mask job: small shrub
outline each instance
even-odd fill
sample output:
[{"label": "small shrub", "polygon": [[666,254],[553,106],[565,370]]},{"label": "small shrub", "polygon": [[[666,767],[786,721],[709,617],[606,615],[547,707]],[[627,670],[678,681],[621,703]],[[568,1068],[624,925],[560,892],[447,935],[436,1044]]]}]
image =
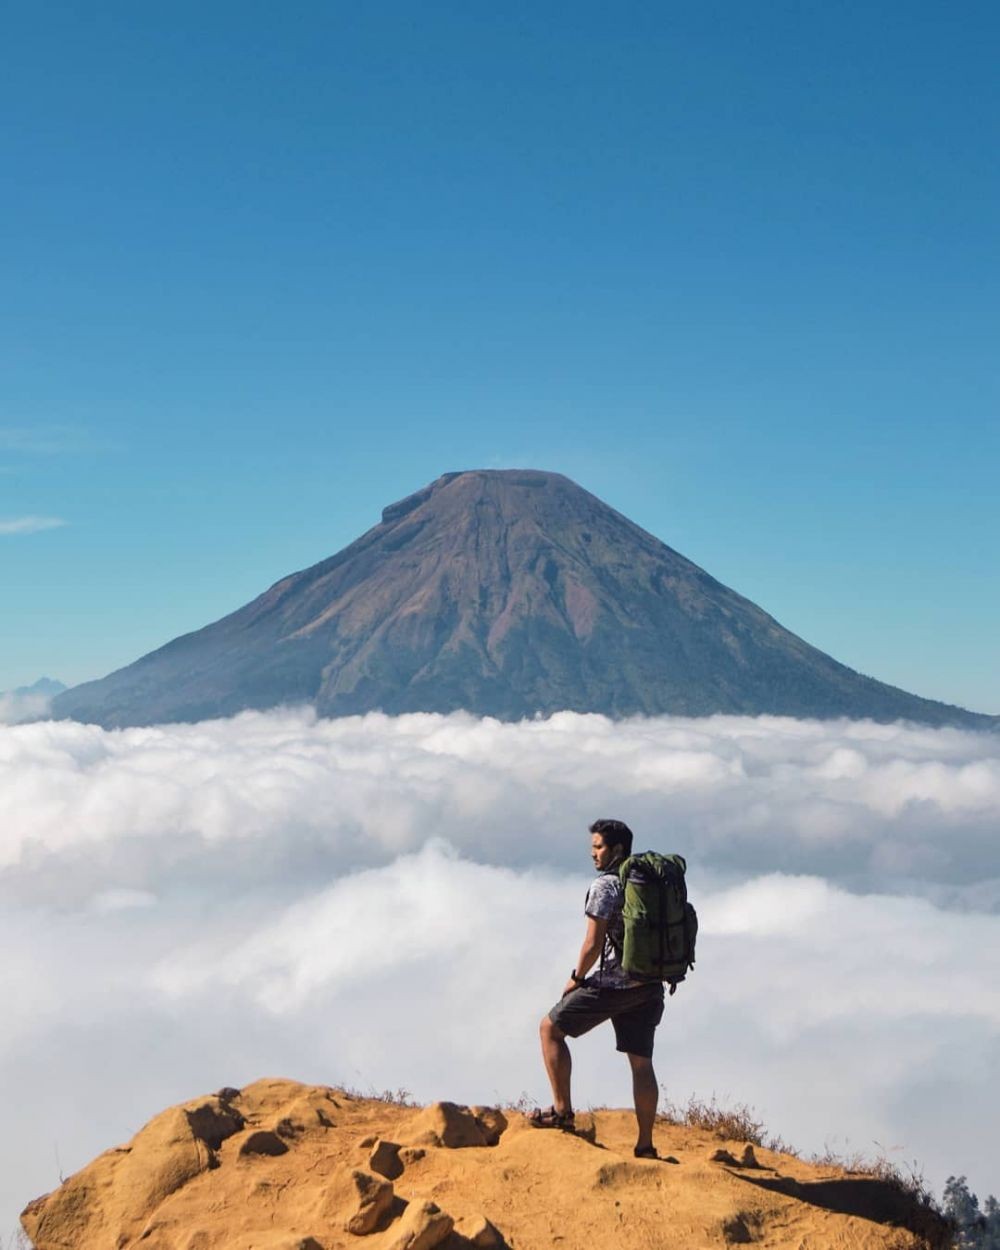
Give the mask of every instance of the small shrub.
[{"label": "small shrub", "polygon": [[367,1096],[368,1098],[401,1108],[415,1108],[418,1104],[412,1097],[411,1091],[403,1087],[395,1089],[388,1088],[378,1091],[371,1089]]},{"label": "small shrub", "polygon": [[369,1086],[368,1090],[364,1091],[352,1086],[336,1086],[337,1091],[348,1099],[377,1101],[401,1108],[414,1108],[421,1105],[412,1098],[411,1091],[403,1087],[396,1089],[386,1088],[380,1091],[373,1086]]},{"label": "small shrub", "polygon": [[756,1116],[755,1110],[746,1104],[721,1105],[714,1092],[709,1101],[692,1094],[685,1105],[679,1106],[666,1099],[658,1116],[660,1122],[694,1128],[709,1132],[720,1139],[744,1142],[770,1149],[788,1149],[781,1144],[771,1144],[777,1139],[765,1138],[765,1126]]},{"label": "small shrub", "polygon": [[505,1099],[498,1096],[497,1104],[500,1109],[520,1113],[526,1115],[537,1106],[536,1101],[529,1096],[526,1091],[522,1091],[520,1095],[515,1099]]}]

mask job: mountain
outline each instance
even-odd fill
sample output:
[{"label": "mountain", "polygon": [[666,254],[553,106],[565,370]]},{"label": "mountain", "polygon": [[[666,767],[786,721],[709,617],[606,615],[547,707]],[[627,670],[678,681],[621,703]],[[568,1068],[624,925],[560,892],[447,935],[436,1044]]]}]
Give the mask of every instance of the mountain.
[{"label": "mountain", "polygon": [[779,1149],[748,1142],[740,1123],[720,1124],[718,1131],[675,1119],[655,1126],[659,1159],[634,1159],[635,1119],[631,1112],[608,1110],[577,1114],[576,1132],[538,1131],[517,1111],[440,1102],[419,1109],[388,1095],[366,1098],[342,1089],[268,1078],[189,1101],[158,1114],[124,1146],[109,1148],[51,1193],[29,1202],[20,1219],[36,1250],[131,1250],[339,1250],[357,1244],[379,1250],[548,1250],[561,1246],[608,1250],[622,1246],[681,1250],[755,1243],[779,1250],[810,1246],[862,1250],[931,1250],[951,1243],[950,1229],[919,1192],[883,1164],[849,1172],[832,1160],[812,1164]]},{"label": "mountain", "polygon": [[213,624],[178,639],[101,680],[76,687],[55,698],[52,713],[113,727],[226,716],[244,709],[308,702],[326,717],[382,710],[388,713],[464,710],[509,720],[566,709],[610,714],[782,714],[796,717],[898,719],[989,728],[994,719],[915,696],[856,673],[795,636],[756,606],[568,479],[558,474],[526,470],[448,473],[383,512],[381,522],[335,556],[281,580],[248,605]]},{"label": "mountain", "polygon": [[5,691],[0,691],[0,724],[17,724],[45,719],[49,715],[52,697],[68,689],[64,684],[46,677],[42,677],[32,684]]},{"label": "mountain", "polygon": [[67,690],[67,686],[60,681],[43,676],[31,685],[17,688],[12,693],[19,696],[39,696],[51,698]]}]

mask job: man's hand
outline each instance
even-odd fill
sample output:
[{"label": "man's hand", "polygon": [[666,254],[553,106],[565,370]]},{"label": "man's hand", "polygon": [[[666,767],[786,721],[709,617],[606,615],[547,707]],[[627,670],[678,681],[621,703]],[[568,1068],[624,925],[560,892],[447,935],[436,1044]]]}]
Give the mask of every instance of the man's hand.
[{"label": "man's hand", "polygon": [[[585,936],[575,968],[576,975],[584,978],[598,960],[603,949],[607,927],[607,920],[588,916]],[[579,988],[579,983],[571,978],[566,984],[561,997],[564,997],[573,990]]]}]

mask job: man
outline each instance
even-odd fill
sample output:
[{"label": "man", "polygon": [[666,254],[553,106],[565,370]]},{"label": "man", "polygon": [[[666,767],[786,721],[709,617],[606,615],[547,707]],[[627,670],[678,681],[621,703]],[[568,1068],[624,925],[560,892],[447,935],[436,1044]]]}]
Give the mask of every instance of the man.
[{"label": "man", "polygon": [[631,853],[633,834],[625,822],[602,818],[590,826],[592,860],[598,875],[588,891],[585,908],[587,927],[577,962],[561,998],[541,1022],[540,1031],[543,1058],[552,1089],[553,1105],[545,1110],[536,1110],[531,1117],[533,1127],[572,1130],[574,1121],[571,1097],[571,1055],[565,1039],[578,1037],[610,1019],[615,1030],[617,1050],[627,1055],[632,1071],[634,1104],[639,1129],[634,1155],[639,1158],[657,1158],[652,1136],[658,1100],[658,1087],[652,1064],[654,1032],[663,1014],[664,996],[662,982],[639,981],[623,971],[620,961],[624,932],[623,918],[624,891],[616,869]]}]

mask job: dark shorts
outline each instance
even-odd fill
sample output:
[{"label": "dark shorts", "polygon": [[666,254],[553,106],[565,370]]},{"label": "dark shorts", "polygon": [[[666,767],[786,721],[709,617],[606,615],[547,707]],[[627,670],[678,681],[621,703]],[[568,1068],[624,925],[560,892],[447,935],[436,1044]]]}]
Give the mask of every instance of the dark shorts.
[{"label": "dark shorts", "polygon": [[607,989],[586,985],[573,990],[562,998],[549,1012],[549,1018],[567,1037],[576,1038],[588,1032],[598,1025],[610,1019],[614,1027],[618,1051],[646,1058],[652,1058],[655,1030],[662,1017],[664,1006],[664,990],[660,982],[621,989]]}]

